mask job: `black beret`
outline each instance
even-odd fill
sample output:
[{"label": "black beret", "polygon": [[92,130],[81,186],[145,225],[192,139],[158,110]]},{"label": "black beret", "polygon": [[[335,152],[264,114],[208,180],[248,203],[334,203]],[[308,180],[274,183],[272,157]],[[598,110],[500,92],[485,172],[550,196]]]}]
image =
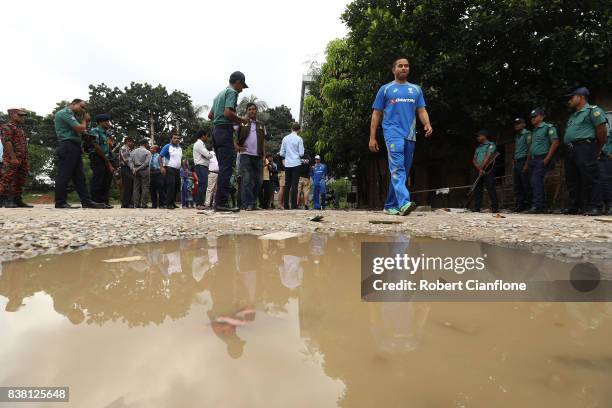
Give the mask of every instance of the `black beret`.
[{"label": "black beret", "polygon": [[96,122],[100,122],[109,121],[111,120],[111,116],[108,114],[98,114],[100,115],[96,115],[94,119]]}]

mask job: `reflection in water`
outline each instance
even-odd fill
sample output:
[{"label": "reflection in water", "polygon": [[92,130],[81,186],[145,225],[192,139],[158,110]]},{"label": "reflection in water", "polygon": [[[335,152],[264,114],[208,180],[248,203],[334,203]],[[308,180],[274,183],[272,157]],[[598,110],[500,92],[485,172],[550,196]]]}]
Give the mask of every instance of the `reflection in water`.
[{"label": "reflection in water", "polygon": [[[191,406],[337,406],[350,407],[391,406],[439,407],[611,406],[612,347],[610,343],[612,308],[610,304],[514,303],[441,303],[409,302],[367,303],[360,300],[360,242],[395,241],[395,250],[416,254],[427,253],[433,248],[448,255],[488,253],[496,276],[517,276],[532,267],[549,274],[567,266],[538,256],[479,244],[416,239],[400,235],[386,237],[316,234],[284,241],[259,240],[256,236],[225,236],[208,240],[188,240],[86,251],[55,257],[45,257],[3,264],[0,277],[0,325],[5,343],[0,355],[0,384],[49,385],[66,384],[71,386],[71,406],[140,407]],[[105,264],[102,259],[139,256],[142,261]],[[44,370],[30,354],[39,349],[47,354]]]}]

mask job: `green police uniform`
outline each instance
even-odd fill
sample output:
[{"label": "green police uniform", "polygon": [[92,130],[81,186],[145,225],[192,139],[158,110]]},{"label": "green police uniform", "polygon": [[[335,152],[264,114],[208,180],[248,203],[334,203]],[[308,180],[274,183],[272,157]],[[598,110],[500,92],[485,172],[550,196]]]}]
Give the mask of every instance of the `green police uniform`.
[{"label": "green police uniform", "polygon": [[612,126],[610,126],[607,136],[607,141],[602,150],[604,154],[605,154],[610,158],[612,158]]},{"label": "green police uniform", "polygon": [[487,154],[494,154],[496,151],[496,144],[490,141],[486,141],[478,146],[475,151],[474,158],[478,165],[482,165]]},{"label": "green police uniform", "polygon": [[565,158],[565,171],[568,194],[568,213],[577,213],[584,211],[590,215],[600,215],[603,202],[602,191],[603,184],[597,157],[598,153],[596,143],[597,127],[606,122],[605,112],[600,108],[594,105],[585,104],[583,108],[572,113],[568,120],[564,140],[568,147]]},{"label": "green police uniform", "polygon": [[582,109],[571,114],[568,120],[563,142],[567,144],[585,140],[596,140],[596,128],[600,125],[606,122],[606,116],[604,111],[595,105],[586,104]]},{"label": "green police uniform", "polygon": [[76,118],[73,112],[67,107],[65,107],[56,113],[54,119],[54,125],[58,141],[72,141],[76,142],[81,143],[82,140],[79,134],[76,133],[73,128],[76,126],[80,125],[80,123]]},{"label": "green police uniform", "polygon": [[558,135],[557,130],[553,125],[545,122],[542,122],[538,127],[533,129],[531,137],[531,148],[530,152],[531,158],[538,156],[547,155],[550,149],[552,142],[559,139]]},{"label": "green police uniform", "polygon": [[522,159],[527,157],[528,153],[528,144],[531,143],[531,132],[525,129],[524,129],[515,136],[515,150],[514,159]]},{"label": "green police uniform", "polygon": [[110,147],[108,141],[108,135],[106,131],[101,126],[97,126],[97,127],[90,130],[90,133],[97,138],[93,141],[99,145],[102,151],[107,158],[110,158]]},{"label": "green police uniform", "polygon": [[212,110],[214,115],[213,125],[231,125],[234,123],[224,116],[224,112],[225,108],[229,108],[235,111],[237,106],[238,92],[230,86],[226,88],[217,95],[213,102]]}]

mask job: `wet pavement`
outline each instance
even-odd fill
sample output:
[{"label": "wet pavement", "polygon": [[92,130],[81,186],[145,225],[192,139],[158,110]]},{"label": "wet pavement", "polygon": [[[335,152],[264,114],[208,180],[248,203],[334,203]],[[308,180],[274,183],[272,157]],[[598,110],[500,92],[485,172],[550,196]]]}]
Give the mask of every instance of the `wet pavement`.
[{"label": "wet pavement", "polygon": [[[212,239],[185,240],[88,250],[56,256],[45,256],[2,264],[0,279],[0,386],[70,386],[70,402],[53,404],[20,403],[17,407],[103,407],[107,408],[192,407],[612,407],[612,303],[428,302],[376,303],[361,302],[360,243],[396,240],[399,236],[388,237],[338,233],[305,235],[280,241],[261,240],[252,235],[226,235]],[[519,270],[526,266],[553,271],[568,268],[556,260],[522,251],[497,248],[497,261]],[[492,245],[411,238],[411,244],[438,245],[447,252],[491,252]]]}]

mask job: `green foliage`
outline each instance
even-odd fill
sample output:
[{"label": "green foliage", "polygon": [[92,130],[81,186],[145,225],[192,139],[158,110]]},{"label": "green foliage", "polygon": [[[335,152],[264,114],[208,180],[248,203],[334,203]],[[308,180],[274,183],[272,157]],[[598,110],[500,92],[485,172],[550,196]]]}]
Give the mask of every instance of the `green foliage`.
[{"label": "green foliage", "polygon": [[125,87],[122,91],[116,87],[112,89],[103,83],[98,85],[90,85],[89,110],[92,117],[101,113],[108,113],[112,115],[114,127],[114,135],[119,143],[127,135],[137,138],[149,138],[151,134],[150,129],[153,124],[155,142],[162,144],[161,140],[166,141],[169,133],[176,130],[184,138],[190,138],[199,125],[190,96],[183,92],[176,90],[170,93],[161,84],[154,87],[147,83],[142,83],[131,82],[129,87]]},{"label": "green foliage", "polygon": [[[412,66],[408,81],[422,85],[434,129],[434,139],[419,143],[417,161],[444,164],[449,158],[464,157],[467,164],[473,148],[473,132],[480,127],[495,129],[508,127],[513,117],[527,114],[534,106],[545,106],[552,121],[560,121],[566,114],[565,99],[561,96],[578,85],[588,86],[595,97],[612,86],[610,62],[612,58],[612,7],[606,2],[555,0],[497,0],[484,2],[475,0],[355,0],[347,6],[342,18],[350,31],[346,38],[331,41],[328,46],[326,62],[316,74],[317,79],[304,103],[306,132],[312,136],[316,151],[323,154],[326,162],[339,176],[347,173],[346,163],[377,158],[367,150],[372,101],[380,85],[392,80],[391,66],[395,59],[402,56],[409,57]],[[465,172],[465,167],[447,170]],[[384,150],[378,156],[384,159]]]},{"label": "green foliage", "polygon": [[54,161],[55,154],[53,149],[48,147],[42,146],[35,144],[30,144],[28,153],[29,155],[30,176],[27,180],[26,189],[36,191],[44,191],[53,186],[53,181],[55,178],[57,169],[56,169]]},{"label": "green foliage", "polygon": [[283,137],[291,132],[291,126],[295,121],[291,113],[290,108],[285,105],[281,105],[276,107],[267,109],[265,112],[267,115],[266,128],[270,138],[266,143],[266,148],[267,152],[274,154],[278,153],[280,149],[280,145]]}]

